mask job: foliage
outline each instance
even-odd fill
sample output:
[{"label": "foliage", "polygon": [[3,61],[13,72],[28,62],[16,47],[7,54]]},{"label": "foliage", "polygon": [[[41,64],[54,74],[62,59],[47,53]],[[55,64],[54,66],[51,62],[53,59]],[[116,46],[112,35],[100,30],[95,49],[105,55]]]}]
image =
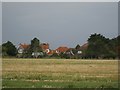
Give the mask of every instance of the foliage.
[{"label": "foliage", "polygon": [[15,46],[14,44],[13,46],[13,43],[9,41],[6,43],[2,44],[2,55],[4,56],[8,56],[6,55],[11,56],[16,56],[17,52],[17,50]]},{"label": "foliage", "polygon": [[115,39],[111,39],[111,40],[107,38],[106,39],[103,35],[99,34],[95,34],[97,33],[93,34],[92,34],[88,40],[88,45],[89,43],[88,48],[86,51],[86,56],[89,58],[115,58],[117,56],[117,52],[115,51],[117,44],[116,45],[117,40]]},{"label": "foliage", "polygon": [[38,39],[37,38],[33,38],[35,39],[31,40],[31,45],[30,49],[34,52],[35,51],[39,51],[37,50],[39,47],[39,43],[40,43]]},{"label": "foliage", "polygon": [[[43,57],[44,52],[43,54],[42,49],[40,46],[40,43],[39,39],[35,38],[32,40],[31,39],[31,43],[29,47],[24,50],[23,54],[23,58],[27,58],[36,57],[36,58],[39,57]],[[32,55],[33,53],[33,57]]]},{"label": "foliage", "polygon": [[60,56],[56,53],[54,53],[49,57],[58,58]]},{"label": "foliage", "polygon": [[38,52],[42,51],[42,50],[39,45],[40,45],[40,41],[36,38],[35,37],[32,41],[31,39],[30,51],[33,52]]},{"label": "foliage", "polygon": [[[89,37],[87,41],[88,41],[87,47],[86,45],[84,46],[80,46],[78,43],[75,48],[68,48],[70,49],[63,53],[57,54],[58,53],[54,53],[53,55],[49,56],[51,57],[63,58],[70,59],[68,58],[72,59],[87,58],[95,58],[99,59],[100,58],[105,59],[105,58],[109,59],[111,58],[115,59],[116,58],[120,58],[120,34],[118,37],[110,39],[103,36],[104,35],[99,34],[95,34],[97,33],[93,34]],[[32,41],[31,39],[31,43],[29,47],[24,49],[23,53],[21,54],[17,54],[18,57],[29,58],[34,57],[38,58],[37,57],[41,58],[42,57],[49,57],[45,52],[43,52],[42,48],[41,48],[39,39],[35,38]],[[8,41],[8,42],[3,44],[2,47],[2,55],[5,56],[16,56],[17,51],[15,46],[11,43],[13,42]],[[80,51],[81,51],[81,53],[77,53]]]},{"label": "foliage", "polygon": [[2,45],[0,45],[0,57],[2,54]]}]

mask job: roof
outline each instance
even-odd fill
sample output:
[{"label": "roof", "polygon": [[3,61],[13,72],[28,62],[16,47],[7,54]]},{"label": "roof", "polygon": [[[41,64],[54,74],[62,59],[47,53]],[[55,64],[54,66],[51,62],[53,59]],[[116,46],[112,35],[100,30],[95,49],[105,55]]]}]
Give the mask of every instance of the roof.
[{"label": "roof", "polygon": [[61,53],[62,52],[66,52],[69,48],[68,47],[64,47],[60,46],[62,47],[58,47],[56,50]]},{"label": "roof", "polygon": [[54,54],[53,53],[51,50],[46,54],[50,55]]},{"label": "roof", "polygon": [[73,50],[77,50],[74,48],[70,48],[66,51],[68,52]]},{"label": "roof", "polygon": [[84,50],[88,48],[88,43],[86,43],[81,46],[81,50]]},{"label": "roof", "polygon": [[23,43],[25,44],[20,44],[19,48],[21,48],[25,49],[29,47],[31,45],[27,44]]},{"label": "roof", "polygon": [[47,43],[43,43],[39,45],[41,46],[40,47],[44,50],[49,49],[49,44]]},{"label": "roof", "polygon": [[[41,46],[40,47],[44,50],[49,49],[49,44],[47,43],[43,43],[39,45]],[[31,45],[29,44],[24,44],[26,43],[22,44],[20,43],[18,48],[21,48],[25,49],[29,47]]]}]

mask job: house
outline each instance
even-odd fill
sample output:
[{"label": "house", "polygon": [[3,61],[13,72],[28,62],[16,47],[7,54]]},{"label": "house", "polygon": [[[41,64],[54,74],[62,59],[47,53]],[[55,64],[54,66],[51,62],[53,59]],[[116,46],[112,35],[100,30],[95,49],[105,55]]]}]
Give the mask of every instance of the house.
[{"label": "house", "polygon": [[76,55],[80,56],[84,53],[82,52],[88,48],[88,43],[86,43],[81,46],[82,47],[76,48]]},{"label": "house", "polygon": [[75,51],[77,50],[73,48],[69,48],[65,53],[65,54],[70,55],[75,55],[77,53]]},{"label": "house", "polygon": [[37,58],[40,56],[43,56],[44,55],[43,52],[32,52],[32,57]]},{"label": "house", "polygon": [[80,49],[82,51],[87,49],[88,47],[88,43],[86,43],[82,45]]},{"label": "house", "polygon": [[18,47],[18,53],[21,54],[23,53],[25,49],[29,48],[31,46],[28,44],[24,44],[26,43],[22,44],[20,43]]},{"label": "house", "polygon": [[[76,57],[74,58],[79,57],[80,58],[84,53],[82,52],[88,48],[88,43],[83,44],[82,46],[78,45],[74,48],[69,48],[65,46],[61,46],[54,50],[52,50],[49,48],[49,44],[47,43],[42,43],[38,46],[42,49],[42,52],[39,52],[35,51],[37,52],[32,52],[31,55],[33,57],[40,57],[44,55],[49,55],[47,56],[55,55],[59,55],[57,56],[61,55],[61,53],[65,55],[66,55],[71,58],[72,57]],[[23,52],[24,53],[28,54],[27,53],[27,51],[30,47],[30,44],[24,44],[26,43],[22,44],[19,44],[18,49],[18,53],[21,57],[21,55],[24,56]]]},{"label": "house", "polygon": [[20,57],[18,58],[23,57],[25,56],[22,54],[28,52],[26,50],[30,48],[30,45],[28,44],[24,44],[26,43],[22,44],[20,43],[17,50],[18,52],[17,57]]},{"label": "house", "polygon": [[63,46],[59,46],[61,47],[58,47],[55,51],[57,54],[64,53],[70,48]]},{"label": "house", "polygon": [[49,44],[47,43],[44,43],[40,44],[40,46],[44,52],[45,51],[48,49],[49,49]]},{"label": "house", "polygon": [[49,48],[49,44],[47,43],[44,43],[40,44],[40,46],[41,47],[43,52],[44,52],[48,55],[51,54],[51,50]]},{"label": "house", "polygon": [[[27,44],[23,43],[25,44],[19,44],[18,49],[18,53],[23,53],[24,50],[30,47],[30,46],[31,45]],[[40,49],[41,47],[43,51],[46,52],[47,52],[47,51],[49,48],[49,44],[47,43],[43,43],[41,44],[40,45]]]},{"label": "house", "polygon": [[82,54],[81,46],[78,44],[75,48],[77,56],[78,55]]},{"label": "house", "polygon": [[56,50],[49,50],[49,52],[47,52],[47,55],[51,56],[52,55],[56,53]]},{"label": "house", "polygon": [[82,45],[83,46],[78,45],[74,48],[70,48],[65,52],[66,58],[82,58],[82,56],[84,53],[82,52],[88,48],[88,43],[86,43]]}]

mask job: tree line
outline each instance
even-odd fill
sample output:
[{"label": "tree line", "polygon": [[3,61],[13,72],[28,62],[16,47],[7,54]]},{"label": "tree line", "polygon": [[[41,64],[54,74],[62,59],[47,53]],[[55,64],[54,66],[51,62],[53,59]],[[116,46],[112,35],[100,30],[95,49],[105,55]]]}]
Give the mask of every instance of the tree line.
[{"label": "tree line", "polygon": [[94,34],[89,37],[91,38],[88,38],[88,44],[89,42],[88,48],[85,52],[85,57],[90,58],[115,58],[113,59],[118,58],[120,58],[120,36],[110,39],[109,38],[105,38],[103,35],[99,34]]},{"label": "tree line", "polygon": [[[73,53],[76,53],[73,55],[65,53],[62,53],[58,55],[56,54],[54,54],[51,56],[50,57],[68,58],[78,58],[76,59],[80,58],[93,59],[112,59],[110,58],[115,59],[120,58],[120,35],[119,35],[116,37],[111,39],[107,38],[100,34],[98,34],[94,33],[96,34],[91,34],[87,41],[88,43],[88,44],[87,48],[83,49],[80,48],[82,47],[78,44],[73,50],[72,48]],[[24,55],[25,57],[29,57],[31,58],[32,51],[33,52],[37,52],[36,53],[33,53],[37,55],[36,56],[38,55],[36,54],[38,52],[42,52],[40,56],[40,58],[44,57],[48,57],[42,50],[39,45],[40,45],[40,43],[39,39],[35,38],[32,41],[31,39],[31,43],[29,47],[30,48],[28,48],[24,51]],[[18,54],[17,48],[15,46],[12,42],[8,41],[5,43],[4,43],[1,45],[2,49],[2,56],[4,57],[11,56],[16,57]],[[80,52],[79,54],[77,53],[80,49],[82,51],[82,55]]]}]

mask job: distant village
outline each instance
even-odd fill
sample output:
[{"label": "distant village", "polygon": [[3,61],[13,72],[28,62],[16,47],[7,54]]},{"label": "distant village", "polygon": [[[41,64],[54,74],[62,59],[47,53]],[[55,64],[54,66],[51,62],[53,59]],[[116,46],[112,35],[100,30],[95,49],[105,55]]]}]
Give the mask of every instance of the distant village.
[{"label": "distant village", "polygon": [[[32,52],[31,56],[32,54],[32,57],[36,57],[36,58],[40,56],[44,56],[44,54],[48,56],[54,56],[55,57],[60,55],[63,54],[67,55],[66,58],[68,55],[69,59],[70,57],[73,58],[74,56],[78,56],[77,57],[82,55],[82,50],[83,52],[86,48],[87,50],[88,44],[88,43],[83,44],[85,45],[80,46],[79,44],[74,48],[70,48],[66,46],[60,46],[54,50],[53,50],[49,48],[49,44],[47,43],[42,43],[38,46],[42,49],[42,52]],[[29,49],[30,45],[25,43],[21,44],[23,43],[19,44],[17,51],[18,49],[18,57],[22,57],[22,54],[24,54],[24,52],[28,47]]]},{"label": "distant village", "polygon": [[58,58],[75,59],[95,59],[115,59],[120,58],[120,35],[116,37],[111,39],[107,38],[100,34],[95,34],[97,33],[93,34],[88,38],[87,43],[86,43],[82,45],[77,44],[74,48],[69,47],[65,46],[57,46],[59,47],[53,50],[51,48],[50,50],[49,43],[42,43],[36,38],[32,39],[30,44],[22,43],[20,43],[18,47],[15,47],[15,46],[12,42],[8,41],[7,42],[2,44],[2,57],[9,57],[26,58]]}]

